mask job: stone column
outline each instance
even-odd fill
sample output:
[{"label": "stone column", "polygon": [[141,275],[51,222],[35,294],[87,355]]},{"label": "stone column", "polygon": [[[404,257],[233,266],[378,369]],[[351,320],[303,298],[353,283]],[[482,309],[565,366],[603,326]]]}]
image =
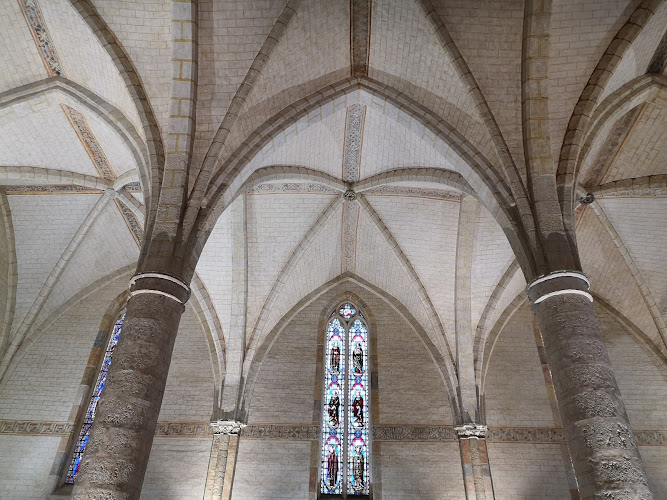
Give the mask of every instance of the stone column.
[{"label": "stone column", "polygon": [[205,489],[204,500],[229,500],[231,497],[236,461],[238,453],[239,434],[241,429],[247,425],[234,421],[218,421],[210,423],[213,429],[214,435],[209,464]]},{"label": "stone column", "polygon": [[615,499],[653,499],[638,449],[612,369],[593,309],[588,280],[582,273],[574,271],[559,271],[536,279],[526,287],[542,334],[547,358],[551,371],[563,428],[577,478],[582,499],[596,498]]},{"label": "stone column", "polygon": [[467,424],[455,428],[458,434],[466,495],[466,500],[491,500],[495,498],[493,488],[486,444],[487,425],[478,424]]},{"label": "stone column", "polygon": [[73,495],[75,499],[105,498],[122,499],[139,499],[166,383],[173,347],[184,305],[189,297],[189,287],[180,280],[160,273],[143,273],[135,276],[130,282],[130,294],[123,329],[111,363],[106,386],[99,404],[80,472],[77,477]]}]

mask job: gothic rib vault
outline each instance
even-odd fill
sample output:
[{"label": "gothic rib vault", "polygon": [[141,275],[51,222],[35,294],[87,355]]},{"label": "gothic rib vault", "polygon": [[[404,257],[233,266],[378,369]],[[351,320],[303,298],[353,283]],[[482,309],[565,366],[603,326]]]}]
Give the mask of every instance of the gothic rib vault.
[{"label": "gothic rib vault", "polygon": [[[318,486],[322,314],[345,298],[366,305],[370,315],[374,444],[371,476],[374,498],[561,498],[601,494],[664,498],[667,461],[667,225],[667,1],[632,1],[302,0],[193,1],[5,0],[0,4],[0,410],[0,496],[43,497],[56,492],[82,498],[105,492],[126,498],[315,498]],[[61,483],[100,362],[98,354],[119,312],[127,307],[127,336],[121,339],[83,473],[73,492]],[[9,465],[17,449],[21,466]]]}]

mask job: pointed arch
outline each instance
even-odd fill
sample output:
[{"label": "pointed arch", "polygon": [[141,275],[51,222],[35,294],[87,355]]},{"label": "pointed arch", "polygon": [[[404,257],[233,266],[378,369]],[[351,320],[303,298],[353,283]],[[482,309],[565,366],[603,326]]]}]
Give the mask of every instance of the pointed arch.
[{"label": "pointed arch", "polygon": [[242,413],[246,414],[252,402],[252,397],[255,385],[265,357],[274,343],[286,327],[299,313],[325,293],[349,281],[359,286],[378,297],[396,312],[409,326],[427,350],[441,377],[448,396],[453,418],[457,419],[458,409],[456,401],[456,383],[454,367],[448,359],[441,354],[433,343],[424,329],[405,306],[395,298],[379,288],[353,273],[344,273],[317,288],[301,300],[284,315],[256,348],[250,348],[246,354],[243,372],[244,385],[241,392],[241,403]]}]

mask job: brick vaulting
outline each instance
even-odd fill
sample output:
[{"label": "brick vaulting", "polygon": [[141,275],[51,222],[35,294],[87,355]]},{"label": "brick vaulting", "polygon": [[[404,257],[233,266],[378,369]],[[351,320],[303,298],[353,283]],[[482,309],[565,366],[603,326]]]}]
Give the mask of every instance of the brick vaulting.
[{"label": "brick vaulting", "polygon": [[[0,499],[59,498],[255,500],[353,498],[352,484],[362,483],[371,499],[667,499],[667,0],[0,0]],[[342,496],[326,495],[330,479],[322,445],[327,403],[325,330],[335,307],[345,301],[360,309],[368,328],[368,472],[361,476],[346,444],[339,474]],[[80,465],[73,480],[70,469],[114,326],[121,314],[126,316]]]}]

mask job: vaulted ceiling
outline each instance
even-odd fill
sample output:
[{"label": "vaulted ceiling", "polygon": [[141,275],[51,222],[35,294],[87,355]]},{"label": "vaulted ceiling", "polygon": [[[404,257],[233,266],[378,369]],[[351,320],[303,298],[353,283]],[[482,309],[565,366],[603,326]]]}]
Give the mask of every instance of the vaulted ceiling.
[{"label": "vaulted ceiling", "polygon": [[[130,275],[138,257],[145,211],[143,205],[156,175],[149,165],[155,133],[167,142],[175,119],[195,117],[190,178],[194,179],[208,153],[221,148],[214,164],[238,168],[233,198],[217,220],[198,263],[192,302],[222,363],[235,324],[235,270],[247,269],[246,346],[257,351],[288,311],[341,275],[381,289],[406,307],[444,359],[453,365],[462,304],[470,311],[469,334],[474,337],[480,378],[501,321],[518,304],[525,282],[492,205],[480,192],[481,177],[493,174],[507,182],[507,171],[496,147],[501,136],[524,184],[529,175],[524,158],[522,118],[523,2],[447,0],[304,1],[199,1],[197,25],[178,16],[191,5],[161,1],[17,0],[0,4],[0,173],[2,220],[2,282],[8,290],[0,335],[0,350],[35,336],[68,305],[118,275]],[[616,65],[601,94],[578,166],[577,189],[597,194],[598,203],[577,208],[577,235],[584,271],[592,278],[593,292],[638,328],[653,351],[667,353],[667,273],[663,256],[667,241],[667,151],[666,2],[650,2],[654,11]],[[553,0],[551,10],[547,121],[553,158],[559,158],[569,122],[589,80],[640,6],[640,1],[568,2]],[[196,40],[196,67],[176,42]],[[195,85],[195,98],[176,95],[180,81]],[[484,160],[488,173],[479,174],[464,151]],[[353,185],[356,196],[341,197]],[[448,134],[438,133],[433,124],[447,128]]]}]

